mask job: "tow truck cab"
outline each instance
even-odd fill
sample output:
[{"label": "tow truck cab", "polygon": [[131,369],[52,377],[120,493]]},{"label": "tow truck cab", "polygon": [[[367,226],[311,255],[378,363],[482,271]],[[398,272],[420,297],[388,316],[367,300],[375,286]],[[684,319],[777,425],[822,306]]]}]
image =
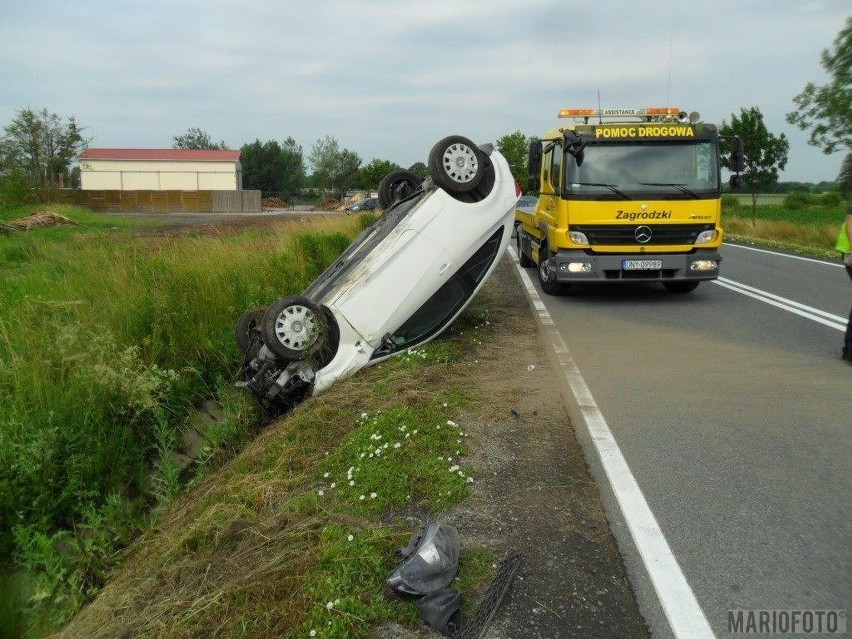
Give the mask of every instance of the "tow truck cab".
[{"label": "tow truck cab", "polygon": [[[674,107],[638,109],[565,109],[558,114],[575,122],[549,131],[545,137],[529,145],[530,191],[540,195],[534,212],[516,212],[518,250],[522,266],[537,266],[542,287],[547,294],[563,292],[571,283],[657,281],[673,292],[693,291],[701,281],[718,278],[722,240],[721,205],[720,137],[716,125],[698,122],[698,113],[688,114]],[[742,146],[738,138],[730,138],[732,186],[737,187],[743,164]]]}]

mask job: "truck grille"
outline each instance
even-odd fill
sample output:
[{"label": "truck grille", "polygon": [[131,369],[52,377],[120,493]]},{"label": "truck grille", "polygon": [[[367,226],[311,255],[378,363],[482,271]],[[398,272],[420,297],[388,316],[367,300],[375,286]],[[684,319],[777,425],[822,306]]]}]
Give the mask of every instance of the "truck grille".
[{"label": "truck grille", "polygon": [[[629,225],[571,225],[570,230],[584,233],[588,239],[591,245],[635,245],[640,246],[693,244],[697,236],[703,231],[714,229],[714,224],[631,224]],[[651,229],[651,240],[645,243],[639,243],[635,236],[636,229],[642,225]]]}]

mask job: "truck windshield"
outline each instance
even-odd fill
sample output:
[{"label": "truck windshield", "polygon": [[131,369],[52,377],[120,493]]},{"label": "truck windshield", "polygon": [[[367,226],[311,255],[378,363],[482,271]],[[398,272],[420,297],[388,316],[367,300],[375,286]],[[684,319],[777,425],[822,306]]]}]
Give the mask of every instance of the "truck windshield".
[{"label": "truck windshield", "polygon": [[710,141],[691,141],[683,143],[662,142],[622,143],[591,143],[586,146],[582,164],[578,168],[574,160],[567,155],[565,182],[565,196],[570,199],[647,198],[652,195],[661,199],[696,199],[719,196],[719,178],[718,159],[715,144]]}]

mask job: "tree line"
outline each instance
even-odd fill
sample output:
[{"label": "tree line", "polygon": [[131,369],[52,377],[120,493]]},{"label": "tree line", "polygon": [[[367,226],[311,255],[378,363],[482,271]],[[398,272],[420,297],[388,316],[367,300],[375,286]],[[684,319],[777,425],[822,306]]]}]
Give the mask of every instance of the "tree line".
[{"label": "tree line", "polygon": [[[389,160],[376,158],[364,165],[356,152],[341,147],[336,137],[328,135],[315,142],[306,158],[301,146],[292,138],[262,142],[258,139],[241,147],[243,188],[278,194],[292,194],[307,188],[340,195],[351,189],[375,190],[384,176],[401,166]],[[38,111],[28,108],[19,111],[0,139],[0,205],[36,198],[45,199],[49,190],[75,185],[75,158],[91,141],[73,116],[65,118],[45,109]],[[808,144],[821,148],[825,154],[845,152],[837,179],[841,193],[852,194],[852,17],[827,49],[821,53],[821,63],[831,80],[821,87],[809,82],[793,100],[796,108],[785,116],[788,122],[810,132]],[[742,110],[721,123],[720,134],[724,136],[738,135],[743,141],[746,155],[746,166],[742,176],[746,188],[753,194],[777,189],[779,172],[786,166],[790,144],[784,134],[776,135],[769,131],[757,105]],[[507,159],[515,177],[523,186],[528,182],[527,151],[531,141],[537,139],[516,131],[498,138],[497,147]],[[191,127],[187,132],[173,137],[173,147],[188,149],[226,149],[224,141],[214,142],[208,132]],[[426,166],[420,161],[408,169],[424,178],[427,174]],[[728,155],[723,144],[722,165],[730,168]],[[306,172],[306,159],[313,168],[311,175]]]}]

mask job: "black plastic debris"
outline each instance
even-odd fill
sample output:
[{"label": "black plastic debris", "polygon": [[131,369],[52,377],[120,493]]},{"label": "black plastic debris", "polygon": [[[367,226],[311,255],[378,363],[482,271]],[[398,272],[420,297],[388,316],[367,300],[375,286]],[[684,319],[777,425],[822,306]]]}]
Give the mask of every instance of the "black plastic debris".
[{"label": "black plastic debris", "polygon": [[417,601],[416,606],[420,617],[430,626],[439,632],[450,637],[459,637],[462,629],[461,593],[456,588],[444,588],[425,595]]},{"label": "black plastic debris", "polygon": [[481,639],[493,619],[510,587],[523,559],[521,554],[512,555],[501,562],[471,623],[462,624],[461,594],[457,589],[448,587],[457,574],[461,549],[461,544],[458,533],[452,526],[435,523],[429,523],[412,536],[408,546],[399,550],[404,561],[388,575],[387,584],[399,594],[419,597],[416,605],[420,616],[428,625],[445,635],[457,639]]},{"label": "black plastic debris", "polygon": [[418,533],[414,535],[408,547],[400,551],[405,559],[401,565],[391,571],[387,579],[387,584],[398,593],[417,596],[424,595],[444,588],[450,584],[457,574],[461,545],[458,533],[454,527],[437,523],[429,523]]}]

